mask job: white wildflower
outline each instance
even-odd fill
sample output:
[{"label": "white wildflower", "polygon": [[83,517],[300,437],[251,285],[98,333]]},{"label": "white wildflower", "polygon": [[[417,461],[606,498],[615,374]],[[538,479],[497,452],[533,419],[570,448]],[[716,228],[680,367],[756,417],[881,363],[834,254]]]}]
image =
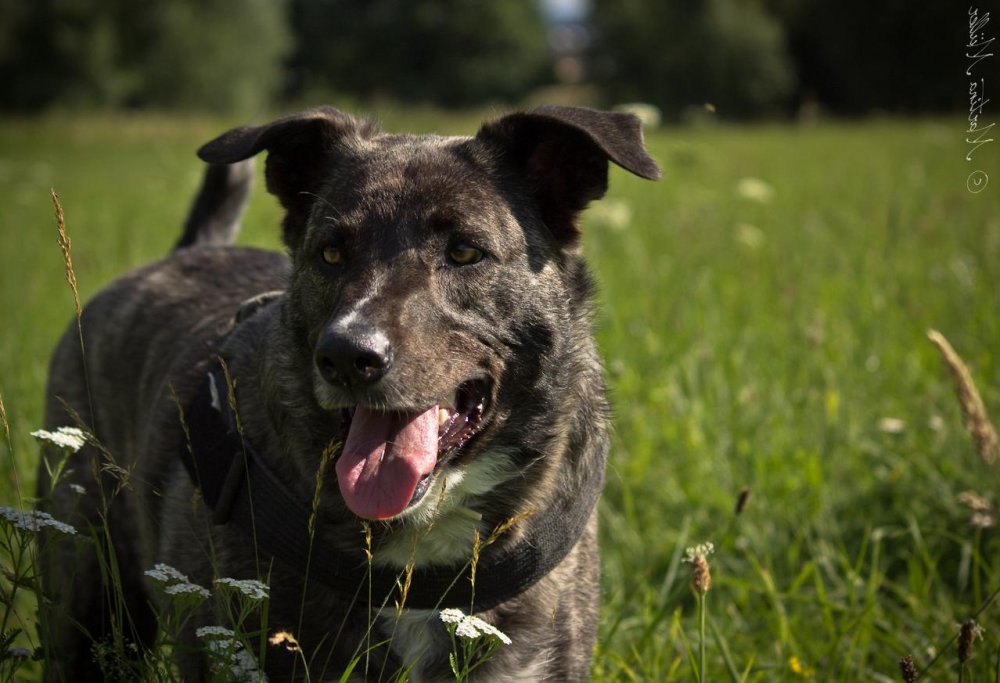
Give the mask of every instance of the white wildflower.
[{"label": "white wildflower", "polygon": [[175,583],[165,587],[164,592],[169,595],[178,595],[191,594],[206,599],[210,597],[209,590],[196,584],[188,583]]},{"label": "white wildflower", "polygon": [[267,681],[265,673],[259,671],[257,662],[255,658],[249,651],[244,648],[240,648],[232,656],[233,661],[230,669],[232,673],[237,681]]},{"label": "white wildflower", "polygon": [[220,626],[206,626],[196,629],[196,636],[205,639],[221,637],[232,639],[236,634],[233,630]]},{"label": "white wildflower", "polygon": [[76,530],[73,526],[55,519],[48,513],[37,510],[20,511],[6,506],[0,506],[0,516],[10,522],[14,527],[24,531],[35,532],[47,527],[66,534],[77,534]]},{"label": "white wildflower", "polygon": [[478,629],[481,635],[495,637],[505,644],[510,645],[512,641],[508,636],[493,625],[475,616],[471,616],[468,620],[474,620],[476,628]]},{"label": "white wildflower", "polygon": [[217,655],[224,654],[222,655],[228,654],[235,650],[239,645],[238,641],[235,638],[222,637],[208,640],[206,647],[210,653]]},{"label": "white wildflower", "polygon": [[685,553],[686,557],[682,561],[690,563],[694,562],[696,557],[700,557],[704,558],[714,553],[714,544],[711,542],[705,542],[692,547],[686,548]]},{"label": "white wildflower", "polygon": [[644,128],[657,128],[660,124],[662,120],[662,111],[655,105],[645,102],[632,102],[620,104],[615,106],[613,110],[632,114],[639,119]]},{"label": "white wildflower", "polygon": [[904,420],[892,417],[883,417],[878,420],[877,427],[879,431],[889,434],[901,434],[905,432],[906,428],[906,424]]},{"label": "white wildflower", "polygon": [[159,563],[154,566],[154,568],[146,571],[145,575],[164,583],[168,583],[174,581],[189,583],[189,578],[178,570],[166,564]]},{"label": "white wildflower", "polygon": [[460,609],[454,608],[448,608],[440,611],[440,618],[444,623],[451,624],[459,624],[466,616]]},{"label": "white wildflower", "polygon": [[216,635],[221,636],[209,639],[206,644],[206,648],[210,657],[215,663],[212,667],[214,671],[219,671],[221,667],[228,667],[232,681],[262,683],[268,680],[265,674],[259,670],[257,661],[251,652],[247,650],[239,640],[232,636],[233,632],[223,628],[211,626],[196,630],[196,634],[201,636],[203,631],[207,630],[209,635]]},{"label": "white wildflower", "polygon": [[74,483],[70,483],[69,488],[74,492],[80,495],[84,495],[86,493],[86,489],[82,486]]},{"label": "white wildflower", "polygon": [[736,187],[736,193],[741,197],[745,199],[762,203],[768,203],[774,196],[775,192],[773,187],[762,179],[751,177],[744,177],[739,180]]},{"label": "white wildflower", "polygon": [[587,220],[601,227],[620,232],[626,230],[632,222],[633,214],[631,206],[626,201],[610,199],[596,204],[588,215]]},{"label": "white wildflower", "polygon": [[239,580],[231,578],[221,578],[214,580],[216,584],[230,587],[236,589],[244,595],[255,600],[262,600],[267,598],[269,589],[267,585],[259,581],[251,579],[243,580]]},{"label": "white wildflower", "polygon": [[53,432],[45,430],[36,430],[30,434],[40,441],[48,442],[60,448],[68,450],[75,453],[86,444],[86,438],[82,430],[74,427],[60,427]]},{"label": "white wildflower", "polygon": [[735,233],[735,238],[738,243],[747,248],[753,250],[759,249],[766,242],[766,235],[761,229],[751,223],[741,222],[736,225]]},{"label": "white wildflower", "polygon": [[441,611],[440,616],[441,620],[447,624],[456,624],[454,634],[460,638],[475,639],[486,636],[494,637],[506,645],[511,644],[511,640],[507,635],[491,624],[478,617],[471,615],[465,615],[460,609],[450,608]]}]

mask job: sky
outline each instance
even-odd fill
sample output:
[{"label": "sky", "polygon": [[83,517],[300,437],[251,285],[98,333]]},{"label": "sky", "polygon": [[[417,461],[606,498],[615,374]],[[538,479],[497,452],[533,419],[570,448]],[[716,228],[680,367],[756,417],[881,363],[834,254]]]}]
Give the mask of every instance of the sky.
[{"label": "sky", "polygon": [[589,0],[541,0],[541,4],[547,17],[556,21],[573,21],[581,19],[586,15],[589,4]]}]

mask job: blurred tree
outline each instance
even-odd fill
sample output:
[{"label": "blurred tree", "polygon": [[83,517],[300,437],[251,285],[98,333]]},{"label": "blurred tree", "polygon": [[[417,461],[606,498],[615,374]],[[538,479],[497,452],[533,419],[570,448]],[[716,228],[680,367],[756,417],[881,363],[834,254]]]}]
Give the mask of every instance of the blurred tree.
[{"label": "blurred tree", "polygon": [[740,117],[777,111],[786,105],[795,83],[793,66],[787,51],[782,26],[754,0],[707,0],[703,2],[673,2],[662,0],[595,0],[593,18],[596,35],[592,55],[592,73],[612,100],[644,100],[658,105],[670,116],[677,117],[687,108],[712,103],[723,116]]},{"label": "blurred tree", "polygon": [[8,40],[0,51],[0,82],[4,82],[0,103],[3,109],[35,110],[51,106],[191,106],[213,110],[253,109],[266,103],[280,84],[282,57],[289,43],[285,3],[281,0],[153,0],[143,3],[121,0],[0,0],[2,15],[0,37]]},{"label": "blurred tree", "polygon": [[146,52],[142,71],[146,80],[137,93],[141,102],[155,105],[206,108],[218,111],[251,111],[267,105],[283,84],[282,60],[290,47],[286,2],[274,0],[159,0],[146,10],[156,12],[156,31]]},{"label": "blurred tree", "polygon": [[[962,109],[968,105],[964,72],[967,66],[964,56],[968,39],[968,6],[957,3],[933,2],[916,5],[906,0],[885,0],[875,3],[864,0],[767,0],[767,5],[787,26],[790,46],[800,75],[801,98],[815,100],[836,112],[848,114],[868,113],[875,109],[909,113]],[[988,2],[982,4],[982,11],[988,10]]]},{"label": "blurred tree", "polygon": [[297,43],[291,66],[289,93],[294,97],[314,89],[350,93],[364,97],[386,96],[412,102],[432,102],[454,106],[494,100],[517,99],[548,75],[549,65],[545,24],[534,0],[371,0],[359,3],[353,0],[292,0],[292,23]]}]

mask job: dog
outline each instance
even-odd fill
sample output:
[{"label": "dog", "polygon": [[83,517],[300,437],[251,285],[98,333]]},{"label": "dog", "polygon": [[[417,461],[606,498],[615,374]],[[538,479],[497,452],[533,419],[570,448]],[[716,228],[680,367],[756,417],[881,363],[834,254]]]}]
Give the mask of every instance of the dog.
[{"label": "dog", "polygon": [[[99,534],[45,539],[43,634],[47,680],[107,680],[129,665],[96,656],[117,632],[137,659],[156,642],[159,619],[170,612],[151,568],[166,563],[195,585],[212,588],[217,577],[260,580],[268,585],[267,609],[254,612],[241,628],[286,645],[247,645],[270,680],[334,680],[353,665],[352,680],[453,681],[452,639],[439,614],[448,607],[472,613],[510,638],[472,676],[483,681],[579,681],[587,678],[595,642],[600,598],[596,503],[604,481],[610,419],[603,374],[591,328],[593,284],[581,255],[579,214],[607,191],[610,162],[642,178],[657,179],[661,171],[645,149],[640,122],[630,114],[549,105],[487,120],[473,137],[385,134],[374,124],[325,107],[226,132],[198,150],[209,169],[177,247],[167,258],[124,276],[97,295],[61,339],[50,364],[46,426],[83,425],[89,443],[68,459],[67,472],[52,486],[53,451],[39,470],[39,494],[57,518]],[[252,175],[252,157],[266,151],[266,187],[283,205],[282,238],[289,254],[232,246]],[[173,651],[185,680],[205,680],[210,667],[196,629],[222,623],[219,603],[206,599],[187,622]]]}]

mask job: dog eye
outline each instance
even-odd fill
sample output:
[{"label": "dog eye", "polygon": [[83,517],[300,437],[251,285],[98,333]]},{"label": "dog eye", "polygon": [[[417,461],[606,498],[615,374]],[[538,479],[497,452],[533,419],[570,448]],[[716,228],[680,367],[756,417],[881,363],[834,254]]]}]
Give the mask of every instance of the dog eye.
[{"label": "dog eye", "polygon": [[465,243],[460,243],[450,247],[448,251],[448,256],[449,260],[452,264],[461,266],[474,264],[480,261],[484,255],[481,250]]},{"label": "dog eye", "polygon": [[343,254],[341,250],[335,246],[331,245],[325,245],[321,252],[321,257],[324,262],[329,265],[340,265],[343,260]]}]

